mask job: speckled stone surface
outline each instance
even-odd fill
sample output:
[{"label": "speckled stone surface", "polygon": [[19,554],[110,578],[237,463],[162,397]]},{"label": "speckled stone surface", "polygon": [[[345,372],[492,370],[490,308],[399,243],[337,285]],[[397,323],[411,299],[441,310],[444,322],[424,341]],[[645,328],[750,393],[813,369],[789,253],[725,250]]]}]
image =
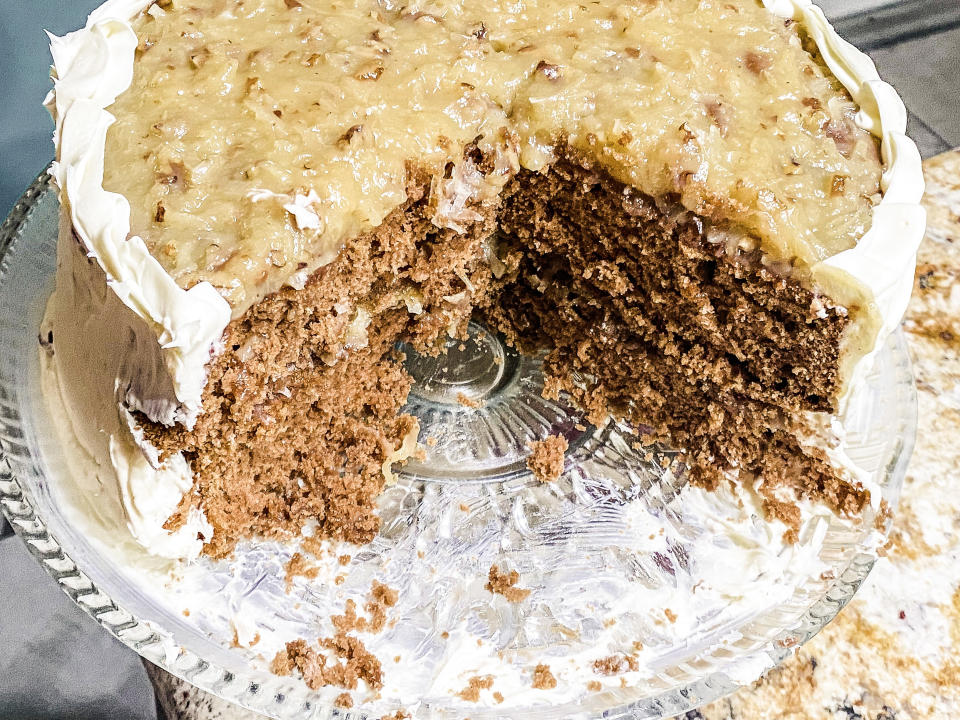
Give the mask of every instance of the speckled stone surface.
[{"label": "speckled stone surface", "polygon": [[794,657],[757,684],[687,717],[708,720],[916,720],[960,717],[960,522],[960,150],[938,156],[926,162],[928,233],[920,252],[914,294],[905,322],[918,389],[919,407],[917,443],[887,549],[851,604],[813,640],[801,648]]},{"label": "speckled stone surface", "polygon": [[[813,640],[798,650],[797,654],[753,686],[688,715],[683,720],[944,720],[960,717],[960,421],[960,151],[952,151],[926,161],[928,236],[920,251],[915,293],[905,321],[918,386],[919,416],[917,444],[888,546],[868,579],[850,605]],[[260,716],[223,702],[151,666],[147,669],[156,689],[159,705],[169,720],[252,720]]]}]

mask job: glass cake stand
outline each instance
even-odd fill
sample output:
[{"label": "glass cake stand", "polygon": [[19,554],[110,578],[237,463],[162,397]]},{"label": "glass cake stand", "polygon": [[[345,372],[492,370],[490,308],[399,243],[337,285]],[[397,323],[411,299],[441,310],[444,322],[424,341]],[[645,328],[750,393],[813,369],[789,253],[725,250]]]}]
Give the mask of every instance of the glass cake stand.
[{"label": "glass cake stand", "polygon": [[[409,463],[381,500],[382,532],[369,546],[331,549],[334,562],[313,581],[298,579],[287,593],[283,569],[292,549],[272,543],[246,543],[227,561],[202,559],[178,571],[177,581],[153,572],[150,559],[122,553],[115,538],[99,536],[74,488],[77,469],[68,463],[42,395],[37,332],[54,274],[59,201],[44,174],[27,190],[0,231],[0,507],[31,552],[76,603],[119,640],[160,667],[222,698],[277,718],[380,717],[402,708],[419,718],[551,717],[662,718],[686,712],[749,683],[812,637],[844,607],[869,573],[882,539],[870,517],[858,525],[822,513],[808,524],[795,547],[779,543],[783,530],[764,521],[737,497],[725,498],[688,487],[670,448],[642,448],[627,425],[589,426],[561,402],[543,400],[537,361],[515,354],[477,326],[465,342],[452,343],[443,361],[409,355],[408,366],[417,381],[408,409],[421,419],[425,457]],[[322,637],[349,596],[361,603],[373,580],[381,580],[400,593],[383,634],[365,640],[384,665],[384,688],[349,711],[334,708],[335,687],[311,692],[300,679],[270,675],[266,662],[285,639]],[[895,506],[913,444],[917,403],[905,342],[899,333],[883,349],[870,380],[842,419],[852,459],[878,482],[889,505]],[[541,484],[525,468],[529,441],[552,434],[565,435],[570,445],[560,480]],[[484,588],[492,564],[517,571],[530,597],[514,604]],[[457,695],[471,676],[496,678],[475,704]],[[554,689],[531,689],[532,667],[547,664],[558,681]],[[599,674],[592,664],[603,656],[619,657],[621,674]],[[352,555],[345,568],[335,560],[340,553]],[[247,646],[251,635],[265,638],[260,645]]]}]

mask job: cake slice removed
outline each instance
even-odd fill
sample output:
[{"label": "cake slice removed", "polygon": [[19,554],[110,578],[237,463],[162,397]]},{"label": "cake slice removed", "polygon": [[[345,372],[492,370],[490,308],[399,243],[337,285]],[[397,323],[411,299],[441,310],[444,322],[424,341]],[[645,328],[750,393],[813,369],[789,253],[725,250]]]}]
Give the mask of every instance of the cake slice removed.
[{"label": "cake slice removed", "polygon": [[377,497],[422,439],[416,418],[402,412],[412,383],[400,350],[437,355],[474,320],[525,353],[542,357],[548,395],[568,397],[593,424],[624,418],[640,430],[639,442],[662,440],[683,451],[691,480],[710,486],[729,480],[760,487],[769,513],[790,521],[790,498],[811,497],[849,515],[881,500],[864,480],[811,439],[857,388],[906,307],[924,223],[919,155],[905,134],[904,106],[866,57],[837,37],[819,10],[805,0],[607,2],[443,0],[395,7],[368,0],[220,0],[216,2],[110,0],[93,13],[84,29],[53,41],[57,159],[53,169],[62,204],[57,287],[45,322],[54,335],[54,361],[74,432],[124,503],[132,531],[151,552],[176,557],[226,554],[247,537],[370,540],[378,533]]}]

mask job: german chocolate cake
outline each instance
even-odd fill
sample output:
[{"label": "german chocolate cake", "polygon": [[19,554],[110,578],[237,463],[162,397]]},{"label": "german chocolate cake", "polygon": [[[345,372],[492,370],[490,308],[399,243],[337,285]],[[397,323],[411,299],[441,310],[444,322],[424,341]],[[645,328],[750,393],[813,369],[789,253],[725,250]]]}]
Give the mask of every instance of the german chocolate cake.
[{"label": "german chocolate cake", "polygon": [[[524,0],[109,0],[77,32],[53,40],[56,161],[52,169],[62,204],[56,287],[47,315],[59,385],[76,437],[98,464],[101,484],[120,494],[132,533],[153,553],[173,557],[227,554],[246,537],[297,538],[308,524],[316,537],[363,543],[377,535],[377,496],[421,443],[417,418],[402,411],[412,384],[400,351],[437,355],[474,320],[524,353],[542,357],[547,394],[568,399],[594,425],[615,417],[634,424],[640,441],[662,440],[683,452],[691,481],[710,487],[722,482],[761,482],[767,512],[789,520],[791,498],[811,497],[849,515],[878,500],[836,449],[818,440],[905,311],[924,222],[919,155],[905,131],[906,110],[866,57],[842,40],[808,0]],[[557,453],[539,462],[553,479],[563,468]]]}]

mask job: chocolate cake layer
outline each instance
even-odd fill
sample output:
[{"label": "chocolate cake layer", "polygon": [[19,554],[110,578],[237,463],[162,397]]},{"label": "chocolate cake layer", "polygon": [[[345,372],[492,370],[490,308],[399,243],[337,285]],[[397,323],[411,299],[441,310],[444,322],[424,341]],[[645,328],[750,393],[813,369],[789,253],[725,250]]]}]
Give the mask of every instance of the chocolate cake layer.
[{"label": "chocolate cake layer", "polygon": [[197,479],[181,508],[201,504],[216,532],[206,551],[219,556],[248,536],[291,537],[310,525],[317,536],[365,543],[378,531],[375,503],[395,459],[409,455],[417,428],[414,418],[399,414],[411,385],[395,346],[404,340],[423,352],[439,352],[446,335],[461,332],[472,313],[524,352],[544,352],[548,391],[567,394],[598,424],[611,415],[629,419],[648,435],[683,449],[693,480],[711,485],[735,468],[745,477],[764,475],[769,511],[789,520],[791,510],[772,494],[782,484],[844,512],[859,511],[867,497],[841,480],[829,462],[799,445],[794,419],[801,411],[831,411],[846,312],[805,289],[786,266],[767,268],[758,250],[730,242],[737,232],[714,227],[666,198],[650,199],[609,178],[583,158],[571,155],[542,173],[520,172],[505,188],[498,205],[476,206],[477,219],[462,233],[435,226],[426,177],[410,181],[408,202],[374,231],[348,242],[334,262],[318,270],[300,291],[288,287],[260,301],[226,330],[225,352],[211,363],[203,410],[193,431],[145,423],[148,438],[166,454],[184,450]]},{"label": "chocolate cake layer", "polygon": [[[840,338],[846,325],[847,309],[834,307],[790,278],[791,266],[783,263],[767,268],[760,250],[740,246],[750,241],[735,229],[718,228],[666,198],[656,200],[611,179],[581,156],[576,162],[561,161],[542,173],[521,172],[507,188],[500,218],[500,234],[523,253],[522,282],[507,292],[528,299],[549,295],[548,308],[568,308],[567,312],[584,318],[588,336],[613,324],[622,326],[657,354],[683,368],[703,387],[736,384],[738,394],[793,409],[830,411],[836,393]],[[534,325],[520,315],[515,319],[518,339],[522,340]],[[555,333],[538,341],[556,343]]]},{"label": "chocolate cake layer", "polygon": [[713,231],[702,218],[642,195],[584,164],[562,161],[544,173],[521,173],[509,187],[500,216],[500,234],[520,261],[514,276],[483,310],[488,321],[524,350],[549,349],[543,366],[552,392],[568,392],[596,424],[611,414],[650,428],[650,434],[684,449],[694,479],[713,485],[730,469],[764,476],[769,487],[787,483],[804,496],[820,497],[842,512],[859,510],[867,498],[837,478],[835,468],[801,447],[796,437],[798,412],[832,410],[846,309],[831,306],[794,280],[765,268],[758,250],[745,251],[712,241]]},{"label": "chocolate cake layer", "polygon": [[253,535],[272,537],[298,536],[305,525],[316,524],[316,537],[331,537],[358,543],[370,541],[378,527],[373,504],[389,476],[391,461],[415,447],[417,424],[413,418],[399,414],[411,384],[394,344],[401,338],[422,352],[437,352],[447,334],[462,331],[471,313],[471,294],[481,294],[491,285],[486,246],[494,229],[492,211],[462,234],[433,225],[428,180],[415,174],[408,187],[408,202],[389,216],[377,230],[356,238],[343,248],[335,261],[315,272],[303,289],[286,288],[265,298],[229,326],[224,337],[225,352],[211,362],[201,415],[193,429],[160,426],[140,416],[147,438],[165,454],[183,451],[195,474],[195,485],[167,526],[175,527],[191,503],[201,504],[216,533],[205,551],[217,555],[229,552],[239,539]]}]

